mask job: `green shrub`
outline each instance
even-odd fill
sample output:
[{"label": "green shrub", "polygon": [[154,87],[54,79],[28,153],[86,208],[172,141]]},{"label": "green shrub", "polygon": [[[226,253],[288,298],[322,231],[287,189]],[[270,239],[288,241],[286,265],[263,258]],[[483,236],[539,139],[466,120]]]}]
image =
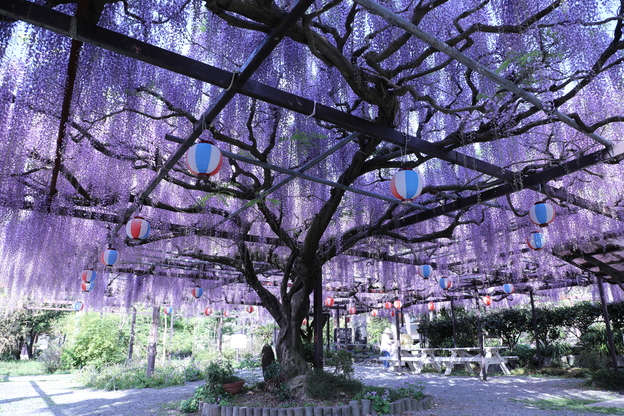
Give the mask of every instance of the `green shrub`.
[{"label": "green shrub", "polygon": [[363,386],[361,382],[357,380],[349,378],[343,375],[336,375],[320,370],[313,370],[307,375],[306,382],[306,392],[310,398],[319,399],[334,399],[343,393],[350,398],[362,391]]},{"label": "green shrub", "polygon": [[353,364],[353,354],[346,350],[337,350],[339,351],[326,350],[324,356],[325,354],[325,364],[330,367],[335,367],[334,374],[343,374],[348,377],[352,375],[354,371]]},{"label": "green shrub", "polygon": [[615,371],[609,368],[603,368],[598,370],[591,373],[590,378],[594,385],[599,388],[616,391],[620,391],[624,389],[624,372],[620,371]]},{"label": "green shrub", "polygon": [[112,364],[117,364],[125,361],[127,350],[127,344],[124,336],[119,329],[118,321],[117,317],[101,317],[95,314],[87,314],[81,318],[79,330],[74,338],[64,350],[61,359],[65,365],[75,368],[81,368],[88,365],[92,365],[98,368],[103,368]]},{"label": "green shrub", "polygon": [[536,349],[528,345],[524,344],[517,344],[513,350],[511,351],[511,355],[518,356],[518,364],[523,367],[529,364],[536,353]]},{"label": "green shrub", "polygon": [[42,365],[45,372],[51,374],[62,368],[62,362],[61,360],[62,350],[59,346],[51,344],[48,348],[42,351],[38,358]]}]

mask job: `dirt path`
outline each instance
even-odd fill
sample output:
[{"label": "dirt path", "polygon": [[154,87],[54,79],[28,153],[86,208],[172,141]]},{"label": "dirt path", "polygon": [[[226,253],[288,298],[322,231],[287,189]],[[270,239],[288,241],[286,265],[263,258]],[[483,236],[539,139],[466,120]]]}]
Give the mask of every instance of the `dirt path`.
[{"label": "dirt path", "polygon": [[72,375],[36,376],[10,377],[8,381],[0,382],[0,415],[17,416],[107,416],[168,415],[167,405],[180,400],[190,398],[195,390],[203,381],[199,381],[180,386],[158,389],[149,388],[137,390],[111,391],[94,390],[85,388],[75,382]]}]

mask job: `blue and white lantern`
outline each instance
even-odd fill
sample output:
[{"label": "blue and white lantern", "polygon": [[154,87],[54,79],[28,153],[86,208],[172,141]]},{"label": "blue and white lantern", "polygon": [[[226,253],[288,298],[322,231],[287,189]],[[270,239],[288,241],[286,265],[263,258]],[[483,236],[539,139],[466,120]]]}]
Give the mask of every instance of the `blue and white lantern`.
[{"label": "blue and white lantern", "polygon": [[192,295],[196,298],[200,298],[203,294],[203,290],[200,286],[196,286],[196,287],[192,289]]},{"label": "blue and white lantern", "polygon": [[109,248],[107,249],[102,253],[100,258],[103,264],[109,267],[110,267],[114,266],[117,262],[119,258],[117,250],[113,249],[115,248]]},{"label": "blue and white lantern", "polygon": [[420,277],[424,279],[428,279],[431,276],[432,272],[432,267],[429,265],[422,265],[418,266],[418,273]]},{"label": "blue and white lantern", "polygon": [[84,307],[84,304],[82,302],[78,301],[74,303],[73,308],[73,309],[77,312],[81,311]]},{"label": "blue and white lantern", "polygon": [[187,167],[193,175],[200,177],[206,177],[216,175],[221,168],[223,161],[222,154],[219,148],[208,142],[201,142],[192,146],[187,153]]},{"label": "blue and white lantern", "polygon": [[545,238],[543,234],[537,231],[533,231],[528,235],[526,240],[527,244],[531,249],[536,250],[540,250],[544,247],[545,243]]},{"label": "blue and white lantern", "polygon": [[515,288],[513,284],[509,283],[502,285],[503,291],[507,294],[511,294],[515,292]]},{"label": "blue and white lantern", "polygon": [[447,290],[451,288],[452,286],[452,282],[450,278],[446,278],[444,277],[439,279],[439,285],[442,289]]},{"label": "blue and white lantern", "polygon": [[544,201],[540,201],[535,203],[530,209],[529,214],[530,219],[533,223],[542,227],[546,227],[554,220],[555,216],[555,212],[552,206]]},{"label": "blue and white lantern", "polygon": [[411,169],[401,169],[393,177],[390,184],[392,195],[404,202],[411,202],[422,193],[423,186],[423,182],[419,173]]},{"label": "blue and white lantern", "polygon": [[132,239],[139,240],[145,239],[149,235],[150,229],[150,225],[148,221],[141,217],[133,217],[126,225],[126,233],[128,237]]},{"label": "blue and white lantern", "polygon": [[91,269],[82,270],[81,279],[83,282],[90,283],[95,281],[97,277],[97,273],[93,270]]},{"label": "blue and white lantern", "polygon": [[81,284],[81,288],[83,292],[89,292],[93,289],[94,285],[94,283],[92,282],[84,282]]}]

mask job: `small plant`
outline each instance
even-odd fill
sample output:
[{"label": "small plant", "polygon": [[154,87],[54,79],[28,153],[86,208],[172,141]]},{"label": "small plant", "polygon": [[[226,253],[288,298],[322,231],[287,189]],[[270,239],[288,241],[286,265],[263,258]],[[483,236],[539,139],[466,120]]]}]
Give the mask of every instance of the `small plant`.
[{"label": "small plant", "polygon": [[339,374],[343,374],[348,377],[351,377],[354,372],[353,361],[353,355],[350,351],[344,350],[333,351],[331,350],[326,350],[324,354],[325,354],[325,363],[327,366],[334,367],[334,375]]},{"label": "small plant", "polygon": [[377,413],[381,415],[385,415],[389,414],[391,406],[390,393],[389,389],[385,389],[380,393],[375,390],[367,392],[362,398],[365,399],[371,400],[371,406]]},{"label": "small plant", "polygon": [[289,400],[293,397],[293,393],[291,388],[285,383],[282,383],[276,391],[275,393],[277,398],[280,402],[283,402]]},{"label": "small plant", "polygon": [[421,400],[424,396],[423,391],[425,387],[424,383],[420,382],[408,382],[406,381],[403,386],[398,388],[397,392],[400,397],[406,398],[410,398],[414,400]]},{"label": "small plant", "polygon": [[306,379],[306,393],[310,398],[319,399],[333,399],[342,394],[351,397],[361,392],[363,388],[362,383],[358,380],[352,379],[342,375],[336,375],[320,370],[314,370],[309,373]]},{"label": "small plant", "polygon": [[62,368],[62,362],[61,360],[62,350],[59,346],[55,345],[50,345],[47,349],[43,350],[39,356],[38,359],[42,364],[45,372],[51,374]]}]

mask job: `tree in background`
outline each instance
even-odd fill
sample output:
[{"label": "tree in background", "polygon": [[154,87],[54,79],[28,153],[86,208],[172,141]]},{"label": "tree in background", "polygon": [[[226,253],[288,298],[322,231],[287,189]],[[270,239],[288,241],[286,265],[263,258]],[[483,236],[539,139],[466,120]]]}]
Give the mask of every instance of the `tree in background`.
[{"label": "tree in background", "polygon": [[26,346],[26,350],[30,360],[34,357],[34,346],[41,335],[51,331],[53,322],[65,313],[61,311],[22,309],[16,309],[11,312],[0,319],[0,356],[4,359],[19,359],[22,346]]}]

